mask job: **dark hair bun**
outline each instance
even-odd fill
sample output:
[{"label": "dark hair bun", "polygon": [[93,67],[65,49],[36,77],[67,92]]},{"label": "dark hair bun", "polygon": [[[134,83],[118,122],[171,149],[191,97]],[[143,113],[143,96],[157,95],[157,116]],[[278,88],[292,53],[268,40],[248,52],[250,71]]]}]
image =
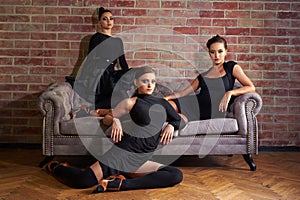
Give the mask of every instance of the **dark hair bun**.
[{"label": "dark hair bun", "polygon": [[218,34],[214,36],[207,41],[206,45],[208,49],[209,49],[212,44],[218,42],[223,43],[226,50],[227,48],[227,41],[222,37]]},{"label": "dark hair bun", "polygon": [[99,8],[99,13],[102,13],[105,9],[102,7]]},{"label": "dark hair bun", "polygon": [[108,12],[112,13],[111,12],[111,11],[107,9],[103,8],[105,7],[100,7],[98,10],[98,20],[100,20],[103,13]]}]

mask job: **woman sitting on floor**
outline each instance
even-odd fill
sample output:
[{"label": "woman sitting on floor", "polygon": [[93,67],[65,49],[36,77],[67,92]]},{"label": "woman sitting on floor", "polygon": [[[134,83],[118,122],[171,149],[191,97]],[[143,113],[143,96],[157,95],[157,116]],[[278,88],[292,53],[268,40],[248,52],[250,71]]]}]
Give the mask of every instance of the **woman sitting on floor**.
[{"label": "woman sitting on floor", "polygon": [[[161,164],[150,160],[159,143],[168,144],[172,140],[174,130],[181,128],[184,124],[181,118],[169,103],[165,99],[152,96],[156,84],[155,75],[152,69],[148,67],[142,67],[140,68],[135,68],[135,78],[134,83],[137,87],[137,91],[136,95],[120,102],[112,111],[104,117],[103,122],[112,127],[110,136],[114,144],[98,161],[88,168],[84,170],[53,161],[48,164],[47,169],[53,176],[63,183],[74,188],[87,188],[99,184],[94,192],[103,192],[109,190],[126,190],[168,187],[172,186],[181,182],[183,177],[182,172],[177,168],[170,166],[165,166]],[[129,123],[123,124],[122,117],[130,115]],[[167,120],[168,124],[162,129],[163,125]]]}]

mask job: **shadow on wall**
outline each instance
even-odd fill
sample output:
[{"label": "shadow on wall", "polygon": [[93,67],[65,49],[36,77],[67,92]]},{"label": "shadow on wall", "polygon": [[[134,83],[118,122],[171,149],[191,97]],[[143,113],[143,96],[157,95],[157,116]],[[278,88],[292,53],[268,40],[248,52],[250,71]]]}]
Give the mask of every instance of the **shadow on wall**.
[{"label": "shadow on wall", "polygon": [[[79,70],[81,66],[88,54],[89,44],[92,34],[91,34],[82,38],[81,42],[80,42],[78,58],[73,69],[72,73],[68,76],[67,75],[66,80],[68,79],[68,78],[73,80],[77,75]],[[96,32],[99,30],[98,15],[98,7],[97,10],[96,8],[91,16],[91,18],[92,24],[91,24],[94,28]]]},{"label": "shadow on wall", "polygon": [[[42,144],[42,136],[43,116],[38,106],[38,101],[39,97],[45,88],[49,86],[40,86],[41,92],[29,94],[21,98],[15,99],[12,101],[2,102],[0,109],[0,143],[13,143]],[[89,43],[91,36],[91,34],[82,38],[79,48],[79,52],[78,57],[72,72],[70,75],[76,77],[77,74],[80,67],[84,61],[88,53],[88,49]],[[91,16],[92,21],[91,25],[98,31],[98,9],[96,9]]]},{"label": "shadow on wall", "polygon": [[88,35],[83,38],[82,39],[80,43],[79,52],[78,58],[73,69],[72,73],[69,75],[75,78],[82,64],[87,56],[88,52],[89,42],[92,35]]}]

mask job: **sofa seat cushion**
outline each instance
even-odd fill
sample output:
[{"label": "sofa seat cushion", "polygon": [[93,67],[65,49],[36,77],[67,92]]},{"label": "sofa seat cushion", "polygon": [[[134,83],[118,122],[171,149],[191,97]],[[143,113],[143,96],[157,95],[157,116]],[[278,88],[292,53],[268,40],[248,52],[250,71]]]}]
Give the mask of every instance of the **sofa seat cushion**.
[{"label": "sofa seat cushion", "polygon": [[[184,128],[179,131],[175,131],[174,135],[175,137],[180,136],[192,136],[202,134],[230,134],[238,132],[238,125],[236,119],[232,118],[219,118],[217,119],[210,119],[206,120],[192,121],[188,122]],[[73,136],[78,136],[76,135],[85,136],[99,136],[103,135],[102,133],[106,134],[110,133],[109,128],[107,131],[107,126],[103,125],[101,117],[83,117],[81,118],[77,118],[69,120],[61,121],[60,124],[60,134],[64,135]]]},{"label": "sofa seat cushion", "polygon": [[178,136],[190,136],[202,134],[230,134],[235,133],[238,131],[238,127],[237,120],[233,118],[219,118],[215,119],[210,119],[206,120],[192,121],[188,122],[186,126],[178,132]]},{"label": "sofa seat cushion", "polygon": [[99,136],[104,135],[100,133],[104,133],[107,128],[102,122],[102,117],[98,117],[88,116],[90,117],[85,117],[77,118],[69,120],[61,121],[60,124],[60,134],[65,135],[73,136],[77,135],[84,136]]}]

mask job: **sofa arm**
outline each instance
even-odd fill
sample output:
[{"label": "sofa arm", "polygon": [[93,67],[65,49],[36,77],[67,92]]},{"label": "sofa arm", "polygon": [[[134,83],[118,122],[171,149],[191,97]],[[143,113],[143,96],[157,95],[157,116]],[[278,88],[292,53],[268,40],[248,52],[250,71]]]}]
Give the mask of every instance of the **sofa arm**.
[{"label": "sofa arm", "polygon": [[239,96],[234,100],[233,107],[233,115],[236,120],[237,120],[239,129],[238,134],[244,137],[247,137],[248,141],[248,153],[253,153],[252,151],[254,148],[257,152],[257,150],[255,147],[257,143],[258,128],[256,116],[259,112],[262,106],[262,101],[261,96],[257,93],[247,93],[249,94],[244,94]]},{"label": "sofa arm", "polygon": [[72,106],[73,96],[74,93],[70,84],[65,82],[62,82],[58,83],[54,83],[49,86],[39,97],[39,101],[38,102],[39,108],[42,113],[47,124],[43,124],[54,128],[53,133],[54,131],[54,135],[59,133],[59,129],[58,125],[60,121],[65,120],[69,120],[70,118],[70,114]]}]

